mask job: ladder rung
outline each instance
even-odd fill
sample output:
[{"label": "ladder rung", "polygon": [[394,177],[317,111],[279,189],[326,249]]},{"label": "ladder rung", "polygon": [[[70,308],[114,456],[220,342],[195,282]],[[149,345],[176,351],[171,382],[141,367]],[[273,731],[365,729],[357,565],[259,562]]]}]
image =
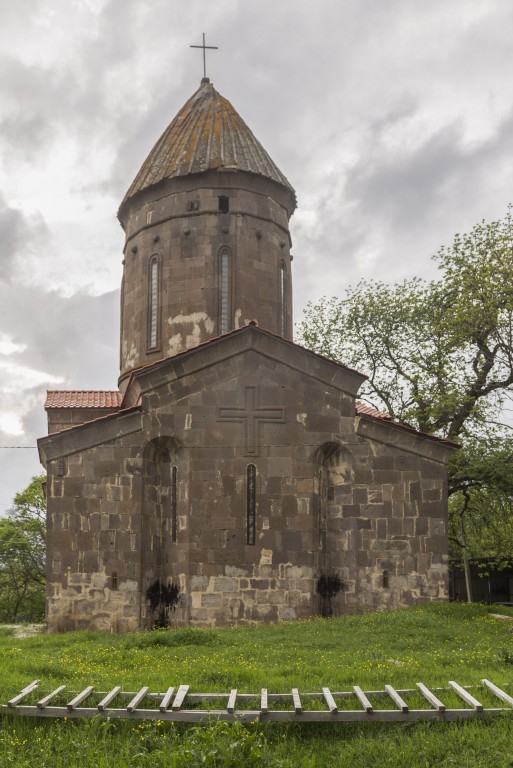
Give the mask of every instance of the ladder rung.
[{"label": "ladder rung", "polygon": [[12,707],[18,705],[16,704],[20,701],[37,687],[39,683],[39,680],[35,680],[28,685],[18,694],[15,697],[8,701],[8,706]]},{"label": "ladder rung", "polygon": [[426,700],[436,709],[440,712],[444,712],[446,708],[444,704],[422,683],[418,682],[417,685],[420,691]]},{"label": "ladder rung", "polygon": [[186,696],[189,689],[189,685],[180,685],[172,705],[172,710],[175,711],[179,710]]},{"label": "ladder rung", "polygon": [[169,687],[161,701],[159,708],[160,712],[165,712],[168,708],[174,692],[174,687]]},{"label": "ladder rung", "polygon": [[396,705],[402,712],[407,713],[408,711],[408,705],[391,685],[386,684],[385,689]]},{"label": "ladder rung", "polygon": [[86,688],[67,704],[67,709],[70,711],[74,709],[74,708],[88,697],[93,690],[93,686],[87,686]]},{"label": "ladder rung", "polygon": [[237,694],[237,689],[232,689],[230,693],[227,705],[227,710],[230,714],[234,712]]},{"label": "ladder rung", "polygon": [[338,709],[337,705],[333,697],[329,688],[327,687],[323,687],[322,691],[325,700],[330,711],[331,712],[336,713]]},{"label": "ladder rung", "polygon": [[358,699],[367,713],[369,714],[373,713],[373,707],[370,701],[366,695],[363,691],[358,685],[353,686],[353,690]]},{"label": "ladder rung", "polygon": [[486,679],[482,679],[482,683],[487,686],[490,691],[491,691],[500,699],[511,706],[513,706],[513,697],[512,697],[500,688],[492,683]]},{"label": "ladder rung", "polygon": [[480,712],[483,711],[483,705],[476,699],[470,694],[461,686],[454,681],[449,681],[449,684],[464,701],[472,706],[475,710]]},{"label": "ladder rung", "polygon": [[52,698],[65,689],[66,685],[61,685],[49,694],[39,701],[37,703],[37,708],[42,709],[47,705]]},{"label": "ladder rung", "polygon": [[133,698],[126,707],[127,711],[132,712],[134,711],[144,698],[149,690],[149,686],[143,686],[139,691]]},{"label": "ladder rung", "polygon": [[97,707],[99,711],[102,711],[114,700],[121,689],[121,685],[117,685],[98,703]]}]

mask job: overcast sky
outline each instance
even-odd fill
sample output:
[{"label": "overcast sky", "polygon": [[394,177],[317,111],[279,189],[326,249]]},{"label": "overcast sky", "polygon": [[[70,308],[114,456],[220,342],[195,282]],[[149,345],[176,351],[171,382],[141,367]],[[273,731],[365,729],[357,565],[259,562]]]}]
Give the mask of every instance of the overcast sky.
[{"label": "overcast sky", "polygon": [[186,0],[0,0],[0,445],[28,448],[0,448],[0,513],[40,469],[34,444],[47,429],[43,406],[46,389],[116,388],[118,369],[118,312],[123,233],[116,219],[117,206],[156,139],[198,86],[202,75],[201,51],[189,48],[207,34],[207,44],[220,46],[207,57],[207,72],[219,92],[229,99],[297,191],[299,207],[292,221],[296,321],[308,299],[341,294],[348,285],[370,276],[392,282],[415,275],[433,277],[432,254],[481,219],[502,218],[513,199],[513,3],[495,0]]}]

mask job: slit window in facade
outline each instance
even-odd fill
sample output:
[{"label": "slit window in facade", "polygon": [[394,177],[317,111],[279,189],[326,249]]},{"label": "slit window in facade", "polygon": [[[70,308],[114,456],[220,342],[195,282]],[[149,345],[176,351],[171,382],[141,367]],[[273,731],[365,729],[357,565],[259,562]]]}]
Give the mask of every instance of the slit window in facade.
[{"label": "slit window in facade", "polygon": [[157,257],[153,257],[150,262],[149,273],[149,322],[148,345],[150,349],[157,347],[158,343],[158,283],[158,261]]},{"label": "slit window in facade", "polygon": [[280,267],[279,290],[280,291],[279,298],[279,313],[280,335],[285,336],[286,326],[286,268],[284,262],[281,262]]},{"label": "slit window in facade", "polygon": [[229,211],[229,197],[227,196],[219,196],[218,199],[218,207],[220,212],[223,213],[228,213]]},{"label": "slit window in facade", "polygon": [[171,538],[172,542],[177,542],[177,467],[173,465],[171,473],[171,497],[170,501],[171,505]]},{"label": "slit window in facade", "polygon": [[256,541],[256,469],[255,465],[251,464],[247,466],[247,545],[255,545]]},{"label": "slit window in facade", "polygon": [[230,329],[230,304],[231,282],[231,255],[229,249],[225,248],[221,252],[219,258],[219,289],[220,293],[219,300],[220,330],[221,334],[228,332]]},{"label": "slit window in facade", "polygon": [[318,546],[319,550],[324,550],[325,534],[325,524],[327,513],[327,484],[328,480],[327,475],[327,470],[325,467],[321,467],[319,471],[319,506],[318,529]]}]

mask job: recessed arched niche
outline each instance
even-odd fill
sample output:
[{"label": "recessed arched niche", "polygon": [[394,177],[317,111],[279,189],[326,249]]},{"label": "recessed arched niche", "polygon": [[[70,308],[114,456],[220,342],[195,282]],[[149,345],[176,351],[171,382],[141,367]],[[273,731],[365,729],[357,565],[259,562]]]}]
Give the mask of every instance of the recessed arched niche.
[{"label": "recessed arched niche", "polygon": [[141,570],[143,582],[143,591],[148,597],[147,625],[167,626],[171,623],[170,615],[175,606],[168,599],[171,593],[178,602],[179,595],[176,589],[170,590],[169,585],[173,561],[173,546],[178,542],[178,484],[180,477],[180,460],[182,452],[181,443],[172,437],[162,436],[153,439],[146,445],[143,456],[143,486],[141,544]]},{"label": "recessed arched niche", "polygon": [[347,495],[348,487],[352,482],[353,473],[352,468],[352,457],[348,449],[335,441],[325,443],[319,447],[316,453],[317,474],[318,478],[319,512],[319,550],[326,550],[326,541],[327,521],[328,517],[340,517],[342,513],[341,504],[343,495]]}]

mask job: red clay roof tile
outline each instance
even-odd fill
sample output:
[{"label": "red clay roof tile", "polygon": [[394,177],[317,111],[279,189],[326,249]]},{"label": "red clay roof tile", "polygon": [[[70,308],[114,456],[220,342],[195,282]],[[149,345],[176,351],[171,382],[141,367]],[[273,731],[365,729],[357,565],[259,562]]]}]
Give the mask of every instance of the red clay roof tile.
[{"label": "red clay roof tile", "polygon": [[89,390],[81,391],[47,391],[47,397],[45,405],[45,409],[58,408],[91,408],[98,409],[102,408],[117,409],[121,406],[122,396],[120,392],[116,391],[93,391]]},{"label": "red clay roof tile", "polygon": [[360,402],[356,402],[356,411],[358,415],[365,415],[386,420],[391,421],[391,417],[387,414],[380,411],[372,407],[366,405]]}]

